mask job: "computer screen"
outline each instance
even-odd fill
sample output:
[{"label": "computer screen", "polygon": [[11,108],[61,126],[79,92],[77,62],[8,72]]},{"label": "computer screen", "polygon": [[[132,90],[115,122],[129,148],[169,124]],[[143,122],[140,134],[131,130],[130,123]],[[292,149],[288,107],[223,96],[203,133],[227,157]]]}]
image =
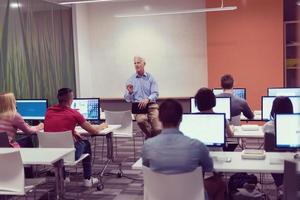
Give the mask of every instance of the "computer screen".
[{"label": "computer screen", "polygon": [[[233,95],[234,95],[246,100],[246,88],[234,88],[233,91]],[[223,89],[221,88],[215,88],[214,87],[213,92],[215,95],[219,95],[219,94],[223,93]]]},{"label": "computer screen", "polygon": [[[214,112],[217,113],[225,113],[225,115],[226,119],[230,120],[231,118],[231,114],[230,110],[231,104],[231,98],[229,97],[216,97],[216,105],[213,109]],[[195,104],[195,98],[191,98],[191,113],[198,113],[200,112]]]},{"label": "computer screen", "polygon": [[72,108],[79,111],[85,118],[86,120],[93,121],[99,121],[100,119],[100,99],[98,98],[77,98],[73,100],[71,107]]},{"label": "computer screen", "polygon": [[268,96],[300,96],[300,88],[268,88]]},{"label": "computer screen", "polygon": [[191,138],[199,140],[208,146],[223,146],[225,142],[225,114],[221,113],[203,114],[205,113],[198,113],[196,114],[183,114],[182,121],[179,128],[181,132],[185,135]]},{"label": "computer screen", "polygon": [[[274,99],[277,98],[274,96],[264,96],[263,95],[261,104],[262,106],[262,120],[263,120],[267,121],[271,119],[271,117],[270,115]],[[300,113],[300,98],[298,95],[297,97],[293,96],[291,97],[289,97],[293,105],[293,109],[294,113]]]},{"label": "computer screen", "polygon": [[277,114],[275,118],[275,125],[276,143],[276,147],[279,148],[300,148],[300,113],[296,113],[298,114]]},{"label": "computer screen", "polygon": [[16,105],[18,113],[22,116],[24,120],[44,120],[48,105],[48,103],[47,99],[17,99],[16,101]]}]

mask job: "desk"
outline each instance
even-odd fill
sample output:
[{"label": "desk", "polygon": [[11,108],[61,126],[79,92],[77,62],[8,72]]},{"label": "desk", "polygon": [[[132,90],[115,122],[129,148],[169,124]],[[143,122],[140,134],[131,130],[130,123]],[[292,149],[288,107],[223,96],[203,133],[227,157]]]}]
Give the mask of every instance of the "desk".
[{"label": "desk", "polygon": [[250,119],[246,118],[242,113],[240,118],[242,122],[243,121],[263,121],[262,118],[261,114],[254,114],[254,118],[252,119]]},{"label": "desk", "polygon": [[263,139],[264,137],[264,133],[262,129],[262,126],[259,126],[259,129],[254,131],[248,131],[242,130],[242,127],[240,126],[234,126],[233,131],[235,139],[236,138],[252,138]]},{"label": "desk", "polygon": [[63,161],[63,157],[70,153],[71,153],[76,150],[72,148],[21,148],[17,149],[9,148],[0,148],[0,153],[10,152],[15,151],[20,151],[21,156],[23,164],[26,165],[53,165],[55,169],[56,183],[56,197],[57,199],[61,199],[63,198],[64,190],[64,180],[63,165],[64,165]]},{"label": "desk", "polygon": [[[114,161],[114,154],[113,131],[120,128],[122,126],[120,125],[108,125],[108,128],[105,129],[99,132],[99,134],[91,134],[89,133],[85,130],[80,127],[76,127],[75,130],[82,135],[88,137],[106,136],[107,148],[107,160],[105,163],[105,164],[101,170],[100,169],[99,176],[100,180],[98,185],[97,188],[98,190],[102,190],[104,188],[103,179],[104,173],[109,163]],[[95,152],[94,153],[95,155]]]},{"label": "desk", "polygon": [[[239,172],[258,173],[284,173],[284,166],[283,162],[279,164],[271,164],[272,160],[276,160],[280,159],[284,160],[294,160],[293,157],[296,153],[284,152],[266,152],[266,158],[263,160],[254,160],[242,159],[241,156],[242,152],[210,152],[211,157],[213,158],[214,166],[214,171],[219,172],[226,172],[235,173]],[[142,168],[142,159],[140,158],[137,162],[132,165],[132,169],[136,169],[141,170]],[[231,159],[231,162],[218,161],[216,158],[221,158],[227,157]],[[300,162],[298,165],[298,172],[300,172]]]}]

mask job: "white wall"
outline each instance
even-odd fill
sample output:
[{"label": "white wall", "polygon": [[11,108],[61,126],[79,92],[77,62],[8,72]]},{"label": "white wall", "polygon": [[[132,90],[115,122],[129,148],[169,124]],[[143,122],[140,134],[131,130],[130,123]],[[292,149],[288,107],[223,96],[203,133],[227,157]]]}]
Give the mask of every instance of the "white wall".
[{"label": "white wall", "polygon": [[[193,96],[198,88],[207,85],[206,27],[205,18],[205,14],[197,14],[177,15],[131,18],[117,18],[113,16],[120,14],[136,12],[141,6],[136,3],[125,2],[127,3],[100,3],[80,5],[76,6],[76,15],[77,23],[75,31],[77,30],[78,55],[79,59],[79,88],[81,96],[98,96],[102,98],[122,98],[125,90],[125,81],[134,73],[133,58],[134,55],[139,55],[146,58],[146,71],[153,74],[158,83],[160,92],[160,97],[186,97]],[[162,10],[167,7],[156,2],[156,11],[160,9]],[[196,5],[204,6],[203,0],[198,0]]]}]

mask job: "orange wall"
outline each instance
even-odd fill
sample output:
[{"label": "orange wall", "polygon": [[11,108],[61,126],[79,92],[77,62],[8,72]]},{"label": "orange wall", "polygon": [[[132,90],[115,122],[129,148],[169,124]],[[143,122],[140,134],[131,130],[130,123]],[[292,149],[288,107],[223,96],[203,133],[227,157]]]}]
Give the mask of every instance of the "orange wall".
[{"label": "orange wall", "polygon": [[[235,87],[243,87],[247,88],[247,99],[252,109],[255,110],[260,109],[260,97],[266,94],[268,87],[275,86],[283,86],[283,0],[225,0],[225,5],[235,5],[239,8],[234,11],[213,12],[207,14],[207,42],[208,64],[208,81],[209,87],[220,87],[220,78],[223,74],[228,73],[232,74],[235,79]],[[220,6],[220,1],[212,0],[206,0],[206,7],[213,7]]]}]

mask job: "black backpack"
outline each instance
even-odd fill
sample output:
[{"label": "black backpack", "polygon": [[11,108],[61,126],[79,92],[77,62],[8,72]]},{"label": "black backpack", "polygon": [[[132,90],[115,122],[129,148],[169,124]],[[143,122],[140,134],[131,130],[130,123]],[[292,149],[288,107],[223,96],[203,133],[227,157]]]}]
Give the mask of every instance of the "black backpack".
[{"label": "black backpack", "polygon": [[234,194],[234,193],[238,192],[237,188],[243,188],[243,187],[245,183],[252,184],[256,186],[256,185],[258,182],[258,181],[256,176],[252,174],[250,175],[246,173],[236,173],[230,177],[228,184],[228,191],[230,195]]}]

